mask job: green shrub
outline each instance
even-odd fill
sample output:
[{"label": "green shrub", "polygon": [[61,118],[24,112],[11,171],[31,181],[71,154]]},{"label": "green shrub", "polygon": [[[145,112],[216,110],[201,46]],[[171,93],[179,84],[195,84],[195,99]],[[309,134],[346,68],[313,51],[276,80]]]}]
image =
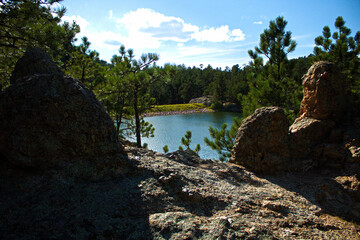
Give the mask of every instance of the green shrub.
[{"label": "green shrub", "polygon": [[222,111],[223,109],[223,104],[221,102],[217,101],[216,101],[212,103],[210,107],[210,109],[214,110],[215,111]]}]

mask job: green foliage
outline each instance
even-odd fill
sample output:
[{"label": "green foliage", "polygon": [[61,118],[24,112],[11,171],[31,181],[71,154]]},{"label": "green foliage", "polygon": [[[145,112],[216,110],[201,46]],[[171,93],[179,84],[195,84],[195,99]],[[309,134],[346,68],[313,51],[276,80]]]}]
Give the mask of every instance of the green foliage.
[{"label": "green foliage", "polygon": [[274,76],[276,80],[280,81],[282,77],[282,70],[283,64],[287,59],[287,54],[295,50],[296,45],[295,41],[291,40],[291,32],[289,31],[285,32],[285,28],[287,24],[283,17],[277,17],[275,21],[270,21],[269,28],[263,31],[265,32],[260,35],[260,40],[259,47],[255,47],[255,52],[249,49],[249,54],[252,59],[254,59],[254,65],[258,64],[262,65],[262,61],[259,61],[260,57],[256,54],[264,55],[269,61],[269,65],[275,66]]},{"label": "green foliage", "polygon": [[187,131],[184,137],[181,138],[181,141],[182,145],[183,145],[187,148],[185,149],[190,149],[190,145],[191,141],[192,133],[191,131]]},{"label": "green foliage", "polygon": [[164,153],[168,153],[169,152],[169,148],[168,145],[165,145],[163,148]]},{"label": "green foliage", "polygon": [[[255,47],[255,51],[249,50],[249,55],[252,59],[250,66],[250,70],[248,74],[249,84],[249,92],[246,94],[239,94],[238,99],[241,103],[243,116],[245,117],[253,113],[257,108],[267,106],[278,106],[283,108],[292,121],[298,113],[302,94],[301,91],[301,74],[292,75],[293,69],[296,65],[289,63],[287,56],[290,52],[294,51],[297,43],[291,39],[291,31],[284,31],[287,24],[283,17],[279,17],[274,21],[270,21],[269,28],[264,30],[260,37],[259,47]],[[262,56],[265,56],[268,61],[264,66]]]},{"label": "green foliage", "polygon": [[[188,132],[187,130],[185,136],[181,138],[181,143],[186,149],[187,150],[191,150],[190,147],[191,141],[192,143],[191,137],[192,139],[192,132],[188,130]],[[201,150],[200,144],[197,144],[195,149],[193,151],[197,153]],[[181,146],[179,146],[179,150],[183,150],[185,149]]]},{"label": "green foliage", "polygon": [[228,160],[231,156],[231,151],[234,145],[234,143],[239,126],[240,127],[241,123],[241,119],[237,118],[233,118],[233,124],[230,129],[226,128],[229,126],[225,123],[223,124],[220,129],[213,128],[211,125],[209,128],[209,134],[212,139],[211,141],[208,137],[204,138],[204,141],[207,146],[211,147],[212,150],[216,150],[218,152],[219,156],[219,160],[223,162]]},{"label": "green foliage", "polygon": [[126,121],[127,125],[126,129],[135,134],[138,147],[141,147],[141,137],[154,137],[154,129],[152,125],[145,121],[141,116],[142,113],[151,108],[155,101],[147,92],[150,85],[156,81],[165,80],[167,73],[167,68],[160,69],[153,64],[159,59],[158,55],[153,53],[143,54],[139,60],[135,60],[132,48],[126,51],[125,46],[122,45],[119,50],[119,55],[114,55],[111,61],[112,62],[111,67],[106,77],[107,79],[105,88],[99,91],[99,95],[103,97],[102,100],[109,111],[115,119],[118,132],[121,132],[120,126],[129,115],[134,116],[134,119],[130,121]]},{"label": "green foliage", "polygon": [[65,12],[64,8],[58,9],[54,9],[54,4],[61,1],[32,0],[24,0],[20,1],[1,1],[0,8],[0,63],[0,90],[9,85],[9,78],[17,60],[29,49],[35,47],[40,47],[47,52],[62,66],[66,60],[68,53],[72,49],[72,45],[75,39],[75,34],[79,32],[79,26],[74,23],[70,24],[66,22],[61,24],[61,18]]},{"label": "green foliage", "polygon": [[86,37],[82,37],[82,42],[79,46],[75,46],[73,52],[71,52],[70,57],[68,61],[66,66],[64,66],[66,74],[71,76],[82,81],[90,90],[96,90],[96,87],[103,85],[105,81],[105,77],[106,67],[101,62],[99,58],[99,53],[94,50],[90,50],[89,48],[91,44]]},{"label": "green foliage", "polygon": [[239,65],[234,65],[231,69],[227,67],[224,71],[219,68],[213,69],[210,65],[205,68],[201,67],[186,68],[183,64],[177,66],[173,66],[173,71],[171,77],[166,84],[155,83],[149,87],[149,91],[152,97],[156,98],[156,104],[163,104],[163,105],[188,103],[192,99],[208,95],[212,96],[221,102],[227,102],[240,103],[236,100],[239,93],[246,94],[248,90],[248,85],[246,75],[247,75],[248,67],[240,68]]},{"label": "green foliage", "polygon": [[[141,128],[140,133],[141,131],[141,136],[144,137],[148,138],[150,137],[154,137],[154,133],[155,129],[152,124],[151,125],[148,121],[147,123],[143,118],[140,118],[140,124]],[[133,131],[134,135],[136,133],[136,129],[134,129]]]},{"label": "green foliage", "polygon": [[215,111],[222,111],[223,109],[223,104],[220,102],[216,100],[211,104],[210,109],[211,109]]},{"label": "green foliage", "polygon": [[195,149],[193,150],[197,153],[200,153],[198,152],[202,149],[201,148],[200,144],[197,144]]},{"label": "green foliage", "polygon": [[345,21],[342,16],[337,17],[334,25],[336,29],[332,34],[329,26],[325,26],[323,29],[322,36],[318,36],[315,40],[315,44],[317,45],[314,49],[314,53],[315,55],[312,59],[312,61],[324,60],[329,61],[336,63],[341,70],[350,81],[354,105],[355,110],[360,108],[360,58],[359,60],[360,46],[359,42],[360,40],[360,31],[357,31],[354,37],[350,36],[352,30],[345,26]]}]

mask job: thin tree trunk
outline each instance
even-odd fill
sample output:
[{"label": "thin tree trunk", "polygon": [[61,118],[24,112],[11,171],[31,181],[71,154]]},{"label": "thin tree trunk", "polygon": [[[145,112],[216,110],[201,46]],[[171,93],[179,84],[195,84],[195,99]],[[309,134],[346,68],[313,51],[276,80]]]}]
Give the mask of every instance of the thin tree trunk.
[{"label": "thin tree trunk", "polygon": [[141,140],[141,135],[140,120],[138,106],[138,93],[136,88],[135,86],[134,93],[134,107],[135,115],[136,131],[137,147],[140,148],[142,147]]}]

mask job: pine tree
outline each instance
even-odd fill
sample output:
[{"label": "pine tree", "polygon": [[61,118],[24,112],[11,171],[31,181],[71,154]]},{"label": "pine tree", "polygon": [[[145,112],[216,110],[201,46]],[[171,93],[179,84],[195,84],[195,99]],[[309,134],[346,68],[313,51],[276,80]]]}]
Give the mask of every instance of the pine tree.
[{"label": "pine tree", "polygon": [[[181,138],[181,143],[186,149],[187,150],[191,150],[190,145],[192,141],[191,139],[192,137],[192,132],[188,130],[188,132],[187,130],[185,136]],[[200,144],[197,144],[195,149],[191,151],[193,151],[197,153],[201,150]],[[179,146],[179,150],[183,150],[183,147],[181,146]]]},{"label": "pine tree", "polygon": [[287,55],[295,50],[296,45],[295,41],[291,40],[291,31],[285,31],[287,21],[282,17],[277,17],[275,21],[270,21],[269,28],[264,30],[264,31],[260,36],[260,40],[259,47],[255,47],[255,52],[249,49],[249,55],[254,61],[255,65],[257,64],[255,60],[259,61],[259,57],[257,54],[264,55],[268,60],[270,65],[275,67],[275,78],[278,82],[283,78],[283,73],[281,70],[285,61],[287,60]]},{"label": "pine tree", "polygon": [[233,124],[230,129],[226,128],[229,126],[225,123],[223,124],[220,129],[213,128],[212,126],[209,127],[209,131],[210,137],[214,140],[210,140],[208,137],[204,138],[204,141],[207,146],[211,147],[212,150],[216,150],[218,152],[219,156],[219,160],[223,162],[228,160],[231,156],[231,152],[233,148],[235,139],[238,129],[241,125],[241,121],[238,117],[233,119]]},{"label": "pine tree", "polygon": [[150,96],[148,92],[149,86],[158,81],[167,81],[168,76],[171,72],[171,65],[166,65],[162,68],[157,67],[154,63],[159,59],[158,55],[154,53],[143,54],[138,61],[136,60],[132,49],[126,50],[125,46],[122,45],[119,50],[119,55],[114,55],[111,61],[112,62],[111,67],[106,77],[107,81],[106,85],[103,90],[99,90],[99,95],[103,97],[103,101],[107,107],[108,111],[112,111],[113,116],[116,120],[116,124],[118,132],[121,132],[120,126],[127,114],[134,117],[128,123],[126,129],[132,132],[136,137],[137,147],[141,147],[141,137],[154,137],[154,130],[153,126],[144,120],[141,115],[155,103],[155,99]]},{"label": "pine tree", "polygon": [[69,63],[65,70],[66,73],[74,78],[78,79],[84,83],[90,90],[94,91],[96,87],[100,84],[104,83],[105,77],[106,67],[101,64],[99,57],[99,53],[94,50],[90,50],[91,43],[89,42],[87,37],[83,37],[82,42],[79,46],[75,46],[73,51],[70,54],[70,58]]},{"label": "pine tree", "polygon": [[[293,119],[297,113],[297,109],[300,104],[301,96],[301,87],[297,81],[290,77],[287,55],[295,50],[296,42],[291,39],[291,31],[284,31],[287,24],[283,17],[279,17],[274,21],[270,21],[269,28],[264,30],[260,37],[259,47],[255,47],[255,51],[251,50],[247,51],[252,59],[250,66],[253,70],[248,74],[249,84],[249,93],[246,95],[239,95],[243,111],[243,117],[250,115],[257,108],[265,106],[276,106],[283,107],[289,118]],[[264,64],[262,56],[266,57],[268,61]]]},{"label": "pine tree", "polygon": [[75,40],[75,34],[80,31],[79,26],[74,23],[70,24],[66,22],[61,24],[61,17],[65,14],[66,8],[54,9],[54,4],[62,0],[21,0],[19,1],[1,1],[0,8],[0,63],[0,90],[9,85],[9,78],[17,60],[23,55],[26,50],[35,47],[40,47],[49,54],[57,61],[65,61],[68,50],[72,48],[72,45]]},{"label": "pine tree", "polygon": [[313,61],[324,60],[333,62],[337,64],[337,65],[350,81],[352,93],[354,98],[355,108],[360,108],[360,61],[359,57],[360,49],[360,31],[357,31],[354,37],[350,36],[352,30],[345,26],[345,20],[340,16],[336,18],[335,25],[336,30],[331,34],[330,26],[324,26],[322,36],[318,36],[315,40],[315,44],[317,45],[314,49],[315,57],[312,58]]}]

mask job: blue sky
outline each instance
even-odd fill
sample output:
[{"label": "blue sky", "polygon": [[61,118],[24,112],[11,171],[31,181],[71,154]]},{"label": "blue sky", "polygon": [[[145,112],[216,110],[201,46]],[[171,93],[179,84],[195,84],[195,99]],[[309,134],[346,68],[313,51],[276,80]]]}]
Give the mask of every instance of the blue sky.
[{"label": "blue sky", "polygon": [[282,16],[288,21],[287,30],[292,32],[292,37],[298,44],[294,52],[290,54],[289,58],[305,56],[313,52],[314,38],[321,35],[323,26],[328,25],[333,30],[336,17],[343,16],[348,27],[352,30],[352,37],[360,28],[360,0],[270,0],[206,0],[184,0],[180,1],[162,0],[89,0],[85,1],[75,0],[64,0],[61,4],[68,9],[64,20],[69,21],[75,20],[81,26],[81,32],[77,37],[87,36],[92,44],[91,49],[98,51],[101,59],[109,61],[114,54],[118,54],[118,49],[122,43],[127,48],[132,48],[137,58],[143,53],[154,52],[160,55],[159,66],[165,63],[182,64],[189,66],[210,65],[214,67],[222,67],[246,64],[251,60],[246,52],[259,44],[259,36],[269,25],[269,21],[274,19],[278,16]]}]

